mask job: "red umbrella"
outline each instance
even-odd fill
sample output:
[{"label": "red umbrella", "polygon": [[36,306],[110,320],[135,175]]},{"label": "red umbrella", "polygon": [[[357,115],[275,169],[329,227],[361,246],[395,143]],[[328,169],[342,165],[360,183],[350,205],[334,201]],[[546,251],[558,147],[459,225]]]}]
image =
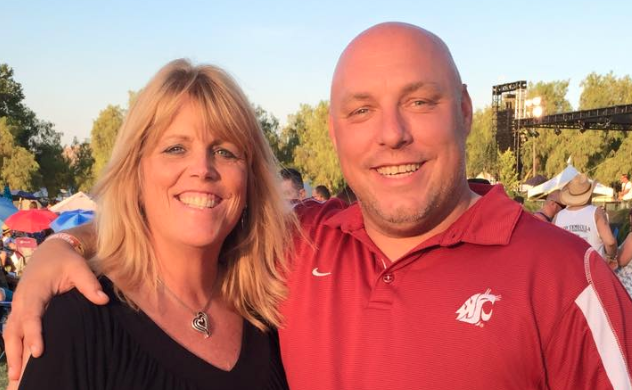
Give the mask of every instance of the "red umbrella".
[{"label": "red umbrella", "polygon": [[50,228],[50,223],[58,217],[58,215],[46,209],[33,209],[31,210],[21,210],[11,216],[5,220],[5,223],[11,230],[29,233],[35,233]]}]

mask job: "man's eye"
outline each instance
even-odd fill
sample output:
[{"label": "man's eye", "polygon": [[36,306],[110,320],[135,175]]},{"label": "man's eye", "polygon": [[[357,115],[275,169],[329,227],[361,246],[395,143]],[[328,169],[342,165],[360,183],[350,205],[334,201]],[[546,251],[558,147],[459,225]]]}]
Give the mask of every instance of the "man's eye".
[{"label": "man's eye", "polygon": [[185,150],[183,146],[179,145],[173,145],[175,146],[170,146],[166,148],[163,152],[163,153],[170,154],[180,154],[184,152]]},{"label": "man's eye", "polygon": [[364,107],[356,110],[352,111],[351,116],[360,115],[361,115],[365,114],[369,112],[369,109]]},{"label": "man's eye", "polygon": [[436,105],[436,101],[435,100],[425,99],[414,99],[410,101],[410,107],[417,108],[429,109]]}]

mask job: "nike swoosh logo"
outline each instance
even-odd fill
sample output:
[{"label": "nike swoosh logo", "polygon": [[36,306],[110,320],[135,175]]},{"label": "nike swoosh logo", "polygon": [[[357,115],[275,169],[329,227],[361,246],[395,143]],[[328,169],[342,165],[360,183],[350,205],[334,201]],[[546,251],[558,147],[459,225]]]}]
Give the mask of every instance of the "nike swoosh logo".
[{"label": "nike swoosh logo", "polygon": [[312,272],[313,275],[318,277],[322,277],[326,276],[331,275],[331,272],[323,273],[318,271],[318,268],[314,268]]}]

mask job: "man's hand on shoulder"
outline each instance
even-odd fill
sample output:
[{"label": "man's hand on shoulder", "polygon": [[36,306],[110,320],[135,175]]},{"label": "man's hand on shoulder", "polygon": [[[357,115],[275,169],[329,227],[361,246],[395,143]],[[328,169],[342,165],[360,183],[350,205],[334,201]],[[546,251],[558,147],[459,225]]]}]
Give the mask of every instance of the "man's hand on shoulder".
[{"label": "man's hand on shoulder", "polygon": [[44,348],[42,336],[41,319],[48,303],[54,295],[60,294],[76,288],[92,302],[96,304],[104,304],[108,302],[108,297],[102,290],[100,285],[84,258],[77,253],[70,244],[60,239],[51,239],[41,244],[30,259],[13,298],[11,314],[3,335],[6,347],[9,379],[13,381],[18,380],[23,368],[22,356],[26,349],[35,358],[42,355]]}]

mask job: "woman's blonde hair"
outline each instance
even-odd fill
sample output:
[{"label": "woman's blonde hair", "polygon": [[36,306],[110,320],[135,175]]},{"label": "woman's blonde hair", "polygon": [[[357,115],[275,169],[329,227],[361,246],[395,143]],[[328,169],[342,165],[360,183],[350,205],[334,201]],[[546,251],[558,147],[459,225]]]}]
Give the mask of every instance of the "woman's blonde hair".
[{"label": "woman's blonde hair", "polygon": [[95,187],[95,194],[100,211],[96,219],[97,235],[97,256],[92,262],[99,273],[116,274],[118,286],[122,289],[135,289],[148,282],[155,291],[158,281],[157,260],[151,244],[148,225],[143,213],[141,160],[151,149],[171,122],[185,101],[194,103],[199,109],[207,129],[216,137],[234,144],[244,151],[248,167],[247,208],[242,219],[224,241],[220,255],[220,261],[225,270],[221,288],[223,296],[246,319],[261,329],[279,325],[282,320],[277,305],[284,299],[286,292],[284,276],[286,269],[285,253],[290,253],[293,232],[297,226],[296,218],[284,203],[279,187],[277,164],[249,102],[239,87],[228,74],[218,67],[207,65],[194,66],[187,60],[180,59],[171,62],[161,69],[141,92],[130,109],[117,137],[110,159]]}]

